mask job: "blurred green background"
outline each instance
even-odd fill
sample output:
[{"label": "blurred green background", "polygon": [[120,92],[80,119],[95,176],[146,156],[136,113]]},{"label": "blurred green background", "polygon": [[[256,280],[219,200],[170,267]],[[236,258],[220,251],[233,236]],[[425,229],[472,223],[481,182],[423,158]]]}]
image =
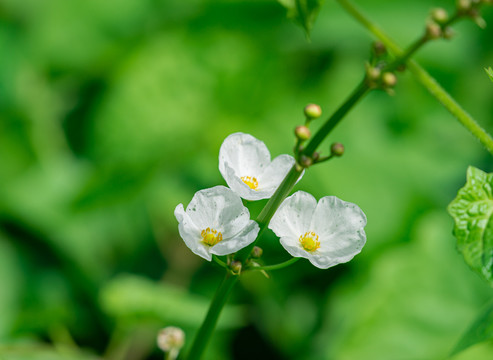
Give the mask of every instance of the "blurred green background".
[{"label": "blurred green background", "polygon": [[[0,0],[0,360],[44,359],[162,359],[154,341],[158,329],[171,324],[185,328],[190,343],[223,272],[190,252],[180,238],[172,211],[179,202],[187,205],[197,190],[225,183],[218,170],[218,150],[225,136],[238,131],[251,134],[265,142],[274,156],[290,152],[294,143],[292,130],[303,121],[302,108],[309,102],[319,103],[327,117],[360,81],[373,38],[332,0],[323,5],[309,42],[300,28],[286,18],[286,10],[275,1],[135,0]],[[395,97],[375,91],[354,109],[322,146],[327,153],[331,141],[340,141],[347,147],[344,157],[310,169],[296,188],[311,192],[317,198],[330,194],[358,204],[368,216],[367,245],[352,262],[322,271],[302,261],[265,279],[261,274],[245,274],[226,308],[205,359],[416,360],[443,359],[493,294],[492,290],[469,269],[455,249],[452,220],[444,210],[464,183],[466,169],[469,164],[493,172],[491,157],[408,73],[400,74]],[[428,45],[415,57],[490,133],[493,129],[493,85],[482,68],[493,65],[493,12],[490,7],[483,14],[490,26],[483,31],[468,20],[456,25],[457,35],[452,41],[438,41]],[[404,47],[420,35],[430,7],[453,8],[455,1],[416,1],[366,0],[359,5]],[[270,230],[261,242],[266,264],[289,258]],[[455,359],[492,359],[493,344],[478,344]],[[264,203],[248,204],[254,217]]]}]

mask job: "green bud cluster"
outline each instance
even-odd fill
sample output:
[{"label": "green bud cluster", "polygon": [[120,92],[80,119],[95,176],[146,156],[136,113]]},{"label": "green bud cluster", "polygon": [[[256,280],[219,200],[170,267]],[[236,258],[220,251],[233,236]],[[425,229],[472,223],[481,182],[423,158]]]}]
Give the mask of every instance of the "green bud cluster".
[{"label": "green bud cluster", "polygon": [[379,88],[391,93],[393,88],[397,83],[397,78],[394,72],[388,71],[382,71],[381,67],[368,65],[367,63],[366,68],[366,80],[369,87],[375,89]]},{"label": "green bud cluster", "polygon": [[457,15],[459,16],[468,17],[472,19],[479,27],[484,28],[486,27],[486,23],[484,19],[480,15],[479,9],[481,5],[491,5],[493,2],[492,0],[457,0],[456,5]]},{"label": "green bud cluster", "polygon": [[453,30],[449,26],[452,20],[446,10],[442,8],[435,8],[430,12],[430,16],[427,22],[425,30],[425,40],[431,40],[441,38],[450,39],[454,34]]}]

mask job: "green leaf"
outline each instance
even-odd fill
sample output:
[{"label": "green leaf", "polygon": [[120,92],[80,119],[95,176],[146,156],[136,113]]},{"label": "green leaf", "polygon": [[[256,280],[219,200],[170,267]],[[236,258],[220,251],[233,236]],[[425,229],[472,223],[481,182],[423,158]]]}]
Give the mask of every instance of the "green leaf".
[{"label": "green leaf", "polygon": [[[116,318],[136,321],[145,320],[154,320],[179,326],[198,327],[206,315],[210,299],[192,295],[182,289],[166,283],[156,283],[145,278],[133,275],[122,275],[107,284],[103,289],[101,295],[102,306],[106,313]],[[218,329],[227,329],[236,328],[244,324],[243,309],[237,305],[226,305],[218,323]]]},{"label": "green leaf", "polygon": [[308,37],[317,17],[319,11],[325,0],[278,0],[287,10],[287,17],[293,20],[302,26]]},{"label": "green leaf", "polygon": [[474,322],[462,337],[457,344],[451,354],[451,356],[455,355],[471,346],[476,344],[493,338],[493,302],[492,302],[482,311]]},{"label": "green leaf", "polygon": [[488,282],[493,286],[493,173],[488,174],[474,167],[470,166],[467,171],[467,181],[464,187],[460,189],[457,196],[449,205],[448,211],[455,220],[454,234],[457,239],[458,250],[462,253],[466,262],[472,269],[478,273]]},{"label": "green leaf", "polygon": [[490,66],[489,68],[486,69],[485,67],[485,70],[492,81],[493,81],[493,70]]}]

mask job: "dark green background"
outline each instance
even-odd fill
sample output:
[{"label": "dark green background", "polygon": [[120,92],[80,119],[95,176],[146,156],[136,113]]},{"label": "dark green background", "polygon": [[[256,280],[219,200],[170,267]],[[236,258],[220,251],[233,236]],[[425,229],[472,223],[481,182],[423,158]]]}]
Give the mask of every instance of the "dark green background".
[{"label": "dark green background", "polygon": [[[286,19],[284,8],[275,1],[85,0],[0,0],[0,359],[92,359],[105,353],[105,359],[162,359],[154,337],[158,328],[174,324],[186,329],[189,344],[222,275],[222,270],[191,253],[180,239],[173,211],[178,203],[187,204],[197,190],[225,183],[218,170],[218,150],[225,136],[240,130],[265,141],[273,156],[290,152],[294,143],[292,129],[303,122],[302,108],[309,102],[319,103],[327,117],[361,80],[372,37],[333,1],[326,0],[308,42],[301,28]],[[491,155],[406,72],[400,75],[395,97],[375,91],[354,109],[321,147],[326,154],[331,141],[340,141],[347,147],[344,157],[308,170],[296,188],[311,192],[317,198],[331,194],[359,205],[368,216],[367,245],[352,262],[322,271],[302,260],[288,269],[272,273],[269,280],[258,274],[245,275],[225,312],[205,359],[416,360],[443,359],[493,294],[489,286],[470,270],[455,249],[451,219],[444,210],[464,183],[466,169],[469,164],[493,172]],[[456,25],[456,39],[428,44],[415,57],[486,129],[493,130],[493,85],[482,68],[493,65],[493,8],[483,13],[490,26],[483,31],[468,20]],[[429,9],[440,4],[451,11],[455,1],[412,1],[370,0],[358,4],[404,47],[421,34]],[[261,242],[266,263],[286,260],[288,256],[270,230]],[[461,354],[456,359],[487,359],[493,352],[492,344],[481,344]],[[249,205],[255,217],[263,203]]]}]

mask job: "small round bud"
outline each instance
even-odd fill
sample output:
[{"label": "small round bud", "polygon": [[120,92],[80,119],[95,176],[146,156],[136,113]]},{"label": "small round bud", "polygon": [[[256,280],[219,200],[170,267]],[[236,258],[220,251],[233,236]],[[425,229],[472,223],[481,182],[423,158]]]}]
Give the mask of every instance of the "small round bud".
[{"label": "small round bud", "polygon": [[241,273],[242,267],[242,263],[239,261],[233,261],[232,263],[231,261],[230,268],[231,270],[234,274],[239,275]]},{"label": "small round bud", "polygon": [[311,120],[314,119],[318,118],[321,116],[322,112],[321,108],[319,105],[315,104],[308,104],[304,109],[304,113],[307,118]]},{"label": "small round bud", "polygon": [[366,71],[368,79],[372,82],[377,82],[379,79],[381,75],[381,71],[379,68],[375,67],[369,66]]},{"label": "small round bud", "polygon": [[305,155],[302,155],[300,158],[300,164],[305,168],[307,168],[313,164],[313,160],[312,158]]},{"label": "small round bud", "polygon": [[333,143],[331,146],[330,151],[331,149],[331,155],[338,157],[342,156],[344,153],[344,147],[342,143]]},{"label": "small round bud", "polygon": [[381,57],[387,53],[387,51],[386,47],[383,43],[379,41],[375,41],[372,45],[372,50],[376,57]]},{"label": "small round bud", "polygon": [[472,4],[471,0],[457,0],[456,6],[459,13],[466,13],[471,9],[472,5]]},{"label": "small round bud", "polygon": [[308,127],[303,125],[301,126],[297,126],[295,129],[295,134],[298,139],[303,141],[307,140],[311,137],[311,133]]},{"label": "small round bud", "polygon": [[448,14],[446,10],[442,8],[436,8],[431,11],[431,17],[436,23],[440,24],[444,24],[449,18]]},{"label": "small round bud", "polygon": [[390,72],[385,72],[382,76],[382,83],[385,88],[390,88],[395,86],[397,82],[397,78],[394,73]]},{"label": "small round bud", "polygon": [[177,357],[180,350],[183,346],[185,342],[185,334],[181,328],[170,326],[160,330],[157,336],[157,344],[160,349],[165,352],[169,352],[169,357],[173,359]]},{"label": "small round bud", "polygon": [[455,31],[450,27],[446,27],[443,31],[443,37],[446,39],[451,39],[454,35],[455,37]]},{"label": "small round bud", "polygon": [[316,162],[320,157],[320,153],[318,152],[314,152],[312,156],[313,162]]},{"label": "small round bud", "polygon": [[251,257],[255,259],[257,259],[261,257],[263,253],[263,249],[257,246],[254,246],[251,252]]},{"label": "small round bud", "polygon": [[429,22],[426,26],[426,36],[430,39],[436,39],[441,37],[442,33],[441,26],[434,22]]}]

